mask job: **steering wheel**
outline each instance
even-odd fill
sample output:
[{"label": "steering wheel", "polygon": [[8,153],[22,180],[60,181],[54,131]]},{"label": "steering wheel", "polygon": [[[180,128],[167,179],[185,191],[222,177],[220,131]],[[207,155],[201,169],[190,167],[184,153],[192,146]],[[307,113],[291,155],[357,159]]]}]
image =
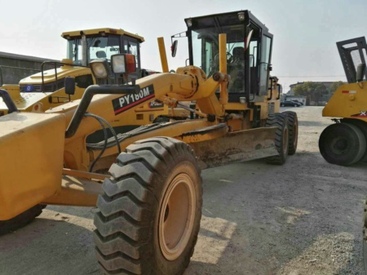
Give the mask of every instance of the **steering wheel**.
[{"label": "steering wheel", "polygon": [[[226,52],[226,59],[228,64],[230,64],[234,62],[234,58],[232,54],[230,52]],[[216,63],[216,61],[219,65],[219,53],[217,53],[214,57],[214,63]]]},{"label": "steering wheel", "polygon": [[[212,62],[211,65],[210,71],[209,75],[211,75],[219,70],[219,53],[217,53],[214,57]],[[230,52],[226,52],[226,56],[227,64],[231,64],[235,61],[233,56]]]},{"label": "steering wheel", "polygon": [[230,64],[234,62],[234,58],[232,54],[228,52],[226,54],[227,64]]}]

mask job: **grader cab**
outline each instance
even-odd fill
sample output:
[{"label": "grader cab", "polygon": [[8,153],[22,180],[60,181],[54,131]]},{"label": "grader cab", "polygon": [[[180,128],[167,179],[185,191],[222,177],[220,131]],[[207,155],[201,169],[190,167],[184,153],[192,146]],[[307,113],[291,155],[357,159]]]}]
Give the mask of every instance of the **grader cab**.
[{"label": "grader cab", "polygon": [[[219,166],[236,161],[263,159],[270,163],[283,164],[288,156],[295,153],[298,139],[298,126],[296,113],[290,112],[279,113],[280,92],[276,77],[270,77],[272,37],[265,26],[248,11],[231,12],[187,19],[190,65],[178,68],[175,72],[169,72],[163,38],[158,39],[163,72],[147,76],[125,84],[105,84],[88,86],[81,100],[69,102],[42,113],[13,112],[0,118],[0,154],[8,161],[0,167],[0,233],[10,231],[32,220],[49,204],[89,206],[98,208],[94,220],[95,228],[94,235],[97,258],[104,274],[182,274],[189,263],[196,243],[200,226],[202,199],[202,186],[201,169]],[[169,107],[172,111],[168,119],[145,125],[123,133],[116,133],[109,122],[114,120],[127,118],[150,100]],[[130,57],[125,54],[111,55],[112,70],[116,76],[129,72],[134,66]],[[233,49],[241,47],[243,79],[239,78],[242,84],[234,87],[229,68],[236,66]],[[90,65],[94,75],[101,79],[106,78],[107,72],[103,62],[95,60]],[[183,109],[192,115],[184,119],[175,119],[176,109]],[[103,133],[101,140],[88,142],[88,136],[99,130]],[[67,77],[65,86],[72,90],[76,81]]]}]

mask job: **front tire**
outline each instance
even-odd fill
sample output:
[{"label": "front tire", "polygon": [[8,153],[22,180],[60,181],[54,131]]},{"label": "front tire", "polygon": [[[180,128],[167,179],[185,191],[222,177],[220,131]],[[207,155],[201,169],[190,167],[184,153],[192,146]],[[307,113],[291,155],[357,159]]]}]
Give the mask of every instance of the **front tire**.
[{"label": "front tire", "polygon": [[288,130],[289,134],[288,149],[288,155],[293,155],[296,153],[298,142],[298,125],[299,127],[297,113],[292,111],[286,111],[282,113],[284,113],[287,115],[288,119]]},{"label": "front tire", "polygon": [[105,180],[103,184],[103,194],[99,196],[97,203],[99,210],[96,214],[94,221],[96,228],[94,235],[98,260],[104,272],[108,274],[122,273],[127,274],[182,274],[188,265],[194,250],[200,226],[202,199],[202,182],[198,165],[192,149],[189,145],[175,139],[166,137],[158,137],[144,140],[134,143],[127,147],[125,152],[118,156],[116,163],[112,165],[109,171],[111,178]]},{"label": "front tire", "polygon": [[[364,137],[366,141],[366,148],[367,146],[367,123],[361,120],[357,119],[344,119],[343,118],[342,123],[348,123],[353,125],[360,129],[364,135]],[[361,159],[360,161],[365,162],[367,162],[367,148],[366,151],[364,155]]]},{"label": "front tire", "polygon": [[321,134],[319,140],[319,148],[320,152],[324,159],[330,163],[340,165],[346,166],[351,165],[359,161],[364,155],[366,151],[366,141],[364,136],[361,130],[357,126],[347,123],[335,123],[325,128]]},{"label": "front tire", "polygon": [[288,116],[284,113],[276,113],[274,114],[270,114],[266,122],[266,126],[276,126],[277,128],[275,138],[275,146],[277,150],[278,154],[278,155],[267,158],[267,163],[280,165],[285,163],[288,153],[289,147],[289,143],[288,120]]}]

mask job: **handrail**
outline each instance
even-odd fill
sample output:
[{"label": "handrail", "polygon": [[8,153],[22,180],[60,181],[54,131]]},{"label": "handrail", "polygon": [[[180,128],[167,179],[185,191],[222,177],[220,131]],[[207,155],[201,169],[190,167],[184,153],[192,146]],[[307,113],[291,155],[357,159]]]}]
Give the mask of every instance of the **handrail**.
[{"label": "handrail", "polygon": [[[69,63],[58,61],[43,61],[41,65],[41,75],[42,81],[41,88],[41,92],[44,92],[44,84],[45,86],[44,79],[44,66],[47,64],[52,64],[54,65],[55,77],[55,81],[53,85],[55,85],[54,90],[58,89],[57,88],[57,82],[58,78],[57,71],[57,66],[68,65],[74,65]],[[87,66],[77,65],[79,67],[85,67]]]},{"label": "handrail", "polygon": [[0,98],[1,96],[8,109],[8,113],[17,112],[18,112],[18,110],[14,102],[11,98],[8,92],[5,90],[0,89]]}]

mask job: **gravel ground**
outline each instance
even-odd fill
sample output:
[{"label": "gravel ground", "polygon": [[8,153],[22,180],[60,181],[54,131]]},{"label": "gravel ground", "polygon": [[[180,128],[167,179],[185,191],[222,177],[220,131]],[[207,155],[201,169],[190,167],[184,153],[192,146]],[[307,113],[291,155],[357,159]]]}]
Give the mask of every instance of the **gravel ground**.
[{"label": "gravel ground", "polygon": [[[317,142],[321,132],[331,121],[321,117],[322,107],[281,108],[297,111],[299,120],[299,141],[297,153],[289,158],[284,166],[269,165],[260,160],[229,165],[223,167],[204,170],[202,174],[204,182],[204,202],[200,233],[194,256],[184,275],[241,274],[275,274],[279,275],[324,274],[364,274],[362,260],[362,226],[363,202],[367,193],[367,185],[366,180],[367,164],[359,164],[352,167],[341,167],[329,164],[319,155]],[[94,208],[48,206],[36,221],[24,228],[0,238],[0,274],[100,274],[95,258],[92,237]]]}]

